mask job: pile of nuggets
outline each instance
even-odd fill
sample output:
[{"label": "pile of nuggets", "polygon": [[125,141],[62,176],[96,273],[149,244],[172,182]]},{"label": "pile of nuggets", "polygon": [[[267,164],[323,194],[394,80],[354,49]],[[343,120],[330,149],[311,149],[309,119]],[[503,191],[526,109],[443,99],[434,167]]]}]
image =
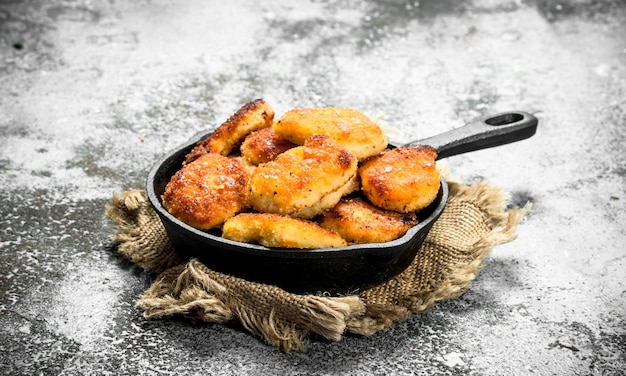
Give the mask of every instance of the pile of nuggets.
[{"label": "pile of nuggets", "polygon": [[399,238],[418,222],[416,212],[430,204],[436,198],[440,183],[440,174],[436,167],[436,152],[431,146],[407,146],[387,150],[387,140],[380,127],[361,112],[346,108],[306,108],[289,110],[275,122],[273,109],[261,98],[245,105],[207,137],[196,143],[186,157],[181,169],[171,178],[162,197],[164,207],[174,216],[191,226],[201,230],[219,229],[223,238],[241,242],[256,243],[269,247],[304,249],[338,247],[354,244],[387,242]]}]

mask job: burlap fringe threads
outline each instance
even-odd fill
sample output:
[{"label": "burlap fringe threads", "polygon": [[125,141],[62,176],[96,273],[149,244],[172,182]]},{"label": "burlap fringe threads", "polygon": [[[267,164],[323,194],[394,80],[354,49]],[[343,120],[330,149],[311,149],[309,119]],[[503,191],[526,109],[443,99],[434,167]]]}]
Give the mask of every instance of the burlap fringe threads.
[{"label": "burlap fringe threads", "polygon": [[303,340],[312,332],[333,340],[340,340],[345,332],[367,335],[388,329],[396,322],[416,313],[425,313],[439,300],[456,298],[468,289],[482,267],[484,259],[495,246],[512,240],[516,237],[515,229],[529,209],[530,205],[505,211],[507,198],[501,190],[484,182],[469,186],[450,182],[450,199],[445,210],[430,232],[412,264],[402,273],[389,281],[351,296],[337,297],[292,294],[277,287],[248,281],[211,270],[197,260],[184,261],[177,256],[158,217],[148,202],[145,192],[140,190],[127,191],[115,196],[107,207],[107,214],[118,227],[114,240],[119,244],[118,251],[132,262],[144,269],[161,273],[152,285],[143,293],[136,305],[144,310],[146,320],[180,315],[198,321],[218,323],[237,320],[250,332],[263,338],[271,345],[280,347],[285,351],[304,351]]}]

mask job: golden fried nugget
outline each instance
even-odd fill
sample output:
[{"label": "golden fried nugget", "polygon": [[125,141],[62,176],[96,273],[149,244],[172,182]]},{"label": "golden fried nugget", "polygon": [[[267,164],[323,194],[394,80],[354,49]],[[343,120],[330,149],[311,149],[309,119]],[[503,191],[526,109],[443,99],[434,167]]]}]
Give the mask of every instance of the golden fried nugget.
[{"label": "golden fried nugget", "polygon": [[354,155],[333,141],[328,135],[316,135],[307,139],[303,146],[290,149],[280,155],[274,160],[257,167],[251,179],[251,189],[250,204],[259,212],[282,214],[305,218],[311,218],[327,208],[334,206],[343,195],[358,187],[356,180],[357,160]]},{"label": "golden fried nugget", "polygon": [[296,214],[292,214],[292,215],[303,218],[312,218],[323,212],[323,211],[336,205],[341,199],[343,197],[353,192],[357,191],[360,187],[358,178],[358,174],[356,174],[345,184],[336,190],[321,197],[319,201],[313,205],[302,209]]},{"label": "golden fried nugget", "polygon": [[376,207],[359,198],[344,198],[334,207],[324,212],[319,221],[320,225],[325,228],[337,232],[350,243],[376,243],[392,241],[404,235],[407,230],[418,223],[415,213],[399,213],[394,211],[384,210]]},{"label": "golden fried nugget", "polygon": [[241,108],[206,138],[198,142],[186,157],[185,163],[189,163],[200,156],[206,153],[215,153],[227,156],[247,135],[256,130],[271,126],[274,116],[274,110],[262,99],[258,99],[254,101],[246,104]]},{"label": "golden fried nugget", "polygon": [[247,136],[240,147],[241,153],[250,163],[256,165],[274,160],[277,156],[285,151],[297,146],[297,145],[282,137],[276,134],[272,127],[268,127],[256,131]]},{"label": "golden fried nugget", "polygon": [[359,173],[363,192],[370,202],[381,208],[406,213],[419,210],[427,206],[436,198],[440,185],[440,173],[437,169],[435,160],[437,156],[435,149],[429,146],[406,146],[387,151],[364,162],[359,169]]},{"label": "golden fried nugget", "polygon": [[306,108],[302,109],[294,109],[287,112],[272,126],[277,134],[301,146],[305,140],[312,135],[319,134],[325,134],[330,136],[338,143],[356,156],[359,161],[378,154],[387,148],[387,141],[380,127],[361,112],[346,108]]},{"label": "golden fried nugget", "polygon": [[173,176],[167,185],[162,198],[164,207],[177,218],[193,227],[203,230],[219,227],[228,219],[245,208],[249,194],[249,175],[248,171],[239,160],[233,159],[213,153],[209,153],[200,156],[192,162],[187,164]]},{"label": "golden fried nugget", "polygon": [[348,244],[337,232],[325,229],[317,224],[307,220],[294,218],[277,214],[259,213],[241,213],[227,220],[222,229],[224,238],[241,242],[255,242],[268,247],[309,249],[314,248],[340,247]]},{"label": "golden fried nugget", "polygon": [[251,177],[257,167],[257,166],[253,164],[246,158],[242,156],[229,156],[228,158],[239,161],[246,171],[249,177]]}]

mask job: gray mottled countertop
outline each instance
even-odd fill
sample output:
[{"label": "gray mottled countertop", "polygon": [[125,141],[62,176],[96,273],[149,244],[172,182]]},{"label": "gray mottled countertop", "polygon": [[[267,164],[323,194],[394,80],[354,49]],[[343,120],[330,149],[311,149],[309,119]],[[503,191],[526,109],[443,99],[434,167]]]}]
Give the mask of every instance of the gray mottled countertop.
[{"label": "gray mottled countertop", "polygon": [[[626,249],[626,2],[617,0],[538,1],[534,0],[408,1],[178,1],[33,0],[0,2],[0,350],[0,375],[169,374],[522,375],[623,375],[626,368]],[[148,171],[157,158],[198,131],[214,128],[246,101],[264,97],[279,114],[296,106],[346,106],[379,118],[393,141],[400,142],[426,137],[459,126],[480,116],[512,109],[531,112],[541,119],[537,135],[523,142],[446,159],[440,163],[462,182],[488,181],[510,193],[512,206],[533,202],[533,209],[518,228],[519,239],[496,248],[470,290],[457,300],[439,302],[430,313],[412,317],[388,331],[365,337],[349,335],[338,343],[312,336],[304,353],[285,354],[235,325],[195,325],[183,320],[145,321],[134,302],[154,278],[117,256],[111,237],[115,228],[105,215],[104,206],[114,193],[143,186]]]}]

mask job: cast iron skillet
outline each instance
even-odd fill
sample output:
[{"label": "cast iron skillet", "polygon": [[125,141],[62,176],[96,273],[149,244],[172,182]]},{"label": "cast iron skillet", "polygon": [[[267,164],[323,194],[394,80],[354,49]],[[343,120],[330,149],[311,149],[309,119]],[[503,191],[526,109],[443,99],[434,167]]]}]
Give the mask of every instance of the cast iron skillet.
[{"label": "cast iron skillet", "polygon": [[[442,178],[438,196],[432,204],[418,213],[419,223],[400,238],[390,242],[354,245],[344,247],[303,250],[269,248],[260,245],[237,242],[221,238],[219,231],[206,232],[195,229],[172,216],[163,207],[160,198],[172,175],[181,168],[183,160],[197,142],[207,136],[210,132],[195,134],[189,141],[173,150],[156,163],[147,178],[147,195],[162,222],[176,252],[184,258],[196,258],[214,270],[244,278],[250,281],[272,284],[295,293],[312,293],[349,294],[383,282],[402,272],[412,261],[430,229],[445,207],[448,197],[448,185]],[[538,121],[533,115],[518,110],[485,117],[439,135],[411,143],[406,145],[431,145],[437,150],[439,159],[467,152],[501,145],[529,138],[535,133]]]}]

